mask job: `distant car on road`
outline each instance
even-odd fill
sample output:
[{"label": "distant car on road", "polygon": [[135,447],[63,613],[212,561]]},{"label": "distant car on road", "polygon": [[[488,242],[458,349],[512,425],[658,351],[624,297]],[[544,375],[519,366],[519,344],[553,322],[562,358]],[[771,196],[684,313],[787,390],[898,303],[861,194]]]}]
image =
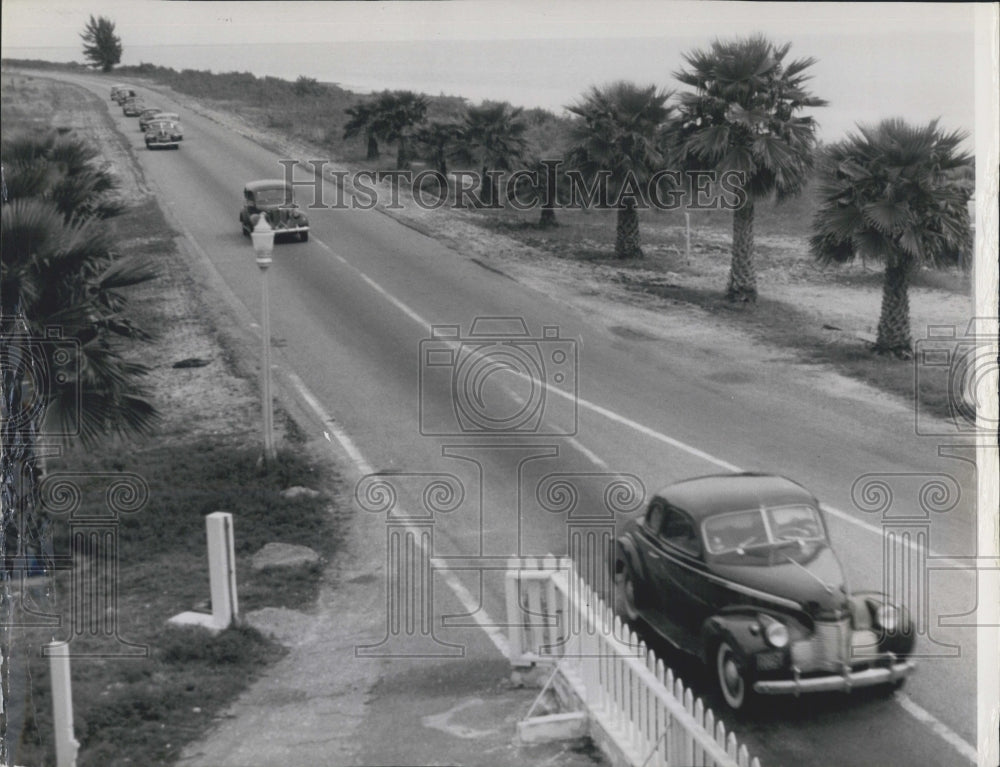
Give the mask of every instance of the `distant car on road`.
[{"label": "distant car on road", "polygon": [[160,119],[153,119],[148,125],[145,134],[145,142],[147,149],[170,148],[179,149],[180,135],[180,128],[173,121]]},{"label": "distant car on road", "polygon": [[275,231],[276,236],[283,235],[298,234],[300,241],[307,241],[309,236],[309,222],[306,215],[294,201],[292,186],[281,179],[251,181],[244,187],[243,204],[239,217],[244,235],[249,235],[262,214],[266,215],[268,223]]},{"label": "distant car on road", "polygon": [[123,105],[123,114],[128,117],[134,117],[140,115],[144,107],[142,101],[135,97],[127,98]]},{"label": "distant car on road", "polygon": [[798,694],[819,691],[844,691],[881,684],[888,691],[900,687],[916,667],[908,658],[915,645],[914,627],[904,610],[877,592],[849,592],[840,562],[831,548],[824,517],[816,499],[805,488],[784,477],[760,474],[734,474],[695,478],[668,486],[655,494],[645,512],[627,521],[616,539],[611,561],[617,610],[630,621],[641,620],[679,649],[699,657],[712,670],[725,703],[732,709],[742,709],[757,695]]},{"label": "distant car on road", "polygon": [[116,84],[111,86],[110,95],[110,99],[114,101],[117,100],[117,96],[118,92],[127,88],[127,86],[123,84]]},{"label": "distant car on road", "polygon": [[155,114],[153,119],[159,119],[168,120],[174,123],[177,129],[178,140],[183,140],[183,131],[182,131],[180,118],[178,114],[173,112],[166,112],[160,111]]},{"label": "distant car on road", "polygon": [[134,90],[126,86],[120,86],[115,92],[114,90],[113,98],[119,106],[123,105],[127,99],[136,97],[137,95]]},{"label": "distant car on road", "polygon": [[152,119],[163,111],[156,107],[147,107],[139,114],[139,128],[143,133]]}]

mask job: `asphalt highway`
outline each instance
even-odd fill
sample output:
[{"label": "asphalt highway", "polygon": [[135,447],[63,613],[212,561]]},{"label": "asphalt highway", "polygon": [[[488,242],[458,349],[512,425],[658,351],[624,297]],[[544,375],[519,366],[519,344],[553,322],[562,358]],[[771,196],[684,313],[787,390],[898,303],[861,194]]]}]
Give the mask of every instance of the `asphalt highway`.
[{"label": "asphalt highway", "polygon": [[[916,558],[918,580],[903,584],[918,619],[918,671],[895,698],[864,694],[775,701],[763,715],[732,718],[695,664],[661,649],[766,766],[969,765],[976,731],[976,580],[959,559],[976,555],[975,471],[962,449],[938,450],[963,440],[915,435],[913,410],[904,404],[829,393],[816,372],[797,370],[780,358],[753,368],[706,345],[646,336],[595,313],[586,313],[481,264],[375,210],[308,210],[312,228],[309,242],[278,242],[269,274],[275,364],[301,384],[316,409],[334,420],[315,428],[346,436],[363,463],[393,488],[414,523],[431,531],[434,556],[454,562],[453,575],[479,604],[479,623],[504,622],[503,574],[462,569],[463,563],[498,562],[509,556],[564,555],[580,510],[606,510],[606,489],[617,480],[647,492],[684,477],[740,469],[780,472],[807,486],[827,505],[831,537],[855,590],[884,588],[886,529],[912,535],[904,551]],[[104,100],[169,217],[211,262],[230,291],[254,318],[260,317],[260,278],[249,239],[242,235],[237,217],[246,181],[281,176],[280,156],[158,93],[146,99],[180,114],[186,137],[178,151],[146,151],[136,122],[107,100],[110,79],[57,75],[85,86]],[[445,584],[435,577],[435,615],[451,615],[436,632],[441,641],[458,642],[481,626]],[[875,474],[892,487],[893,503],[885,512],[861,510],[851,488]],[[953,502],[945,511],[921,513],[920,488],[935,478],[951,488]],[[515,432],[500,438],[478,427],[486,417],[517,425]],[[518,372],[535,370],[564,394],[542,393]],[[579,494],[572,508],[551,486],[560,477]],[[426,491],[435,481],[449,487],[424,516]],[[470,398],[462,385],[484,375],[483,402]],[[333,184],[326,182],[325,199],[335,199]]]}]

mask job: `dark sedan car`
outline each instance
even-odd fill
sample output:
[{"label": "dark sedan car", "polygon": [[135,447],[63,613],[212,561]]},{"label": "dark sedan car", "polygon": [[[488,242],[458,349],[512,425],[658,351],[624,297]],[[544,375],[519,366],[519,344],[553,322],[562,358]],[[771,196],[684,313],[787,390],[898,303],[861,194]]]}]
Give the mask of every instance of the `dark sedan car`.
[{"label": "dark sedan car", "polygon": [[884,685],[886,690],[897,689],[916,667],[908,658],[915,644],[915,631],[905,611],[876,592],[850,593],[841,565],[830,545],[825,520],[816,499],[805,488],[781,476],[752,474],[699,477],[668,486],[655,495],[644,514],[628,521],[617,538],[612,562],[617,610],[630,620],[641,620],[678,648],[701,658],[714,674],[727,706],[741,710],[754,695],[796,694]]},{"label": "dark sedan car", "polygon": [[309,222],[307,216],[294,201],[292,185],[281,179],[253,181],[245,185],[243,195],[243,206],[240,211],[239,218],[243,234],[249,236],[261,214],[266,215],[268,223],[274,230],[276,236],[283,235],[297,234],[301,241],[307,241],[309,236]]}]

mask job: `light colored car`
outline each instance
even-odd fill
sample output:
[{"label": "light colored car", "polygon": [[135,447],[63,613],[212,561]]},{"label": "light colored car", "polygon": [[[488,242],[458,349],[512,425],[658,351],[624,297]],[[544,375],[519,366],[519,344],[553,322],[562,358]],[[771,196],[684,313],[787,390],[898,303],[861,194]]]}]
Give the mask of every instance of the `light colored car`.
[{"label": "light colored car", "polygon": [[179,133],[180,129],[178,125],[172,121],[161,119],[153,119],[149,123],[145,132],[145,142],[147,149],[171,148],[178,149],[179,147],[180,137]]},{"label": "light colored car", "polygon": [[153,118],[161,114],[162,110],[157,107],[147,107],[139,114],[139,128],[141,132],[144,132]]},{"label": "light colored car", "polygon": [[249,236],[259,219],[260,215],[265,215],[276,236],[283,235],[297,234],[301,241],[307,241],[309,236],[309,222],[306,215],[294,201],[292,186],[281,179],[252,181],[245,186],[243,196],[243,206],[239,215],[243,233]]},{"label": "light colored car", "polygon": [[161,111],[154,115],[152,119],[167,120],[175,124],[177,139],[178,141],[183,140],[183,132],[179,115],[173,112],[163,112]]},{"label": "light colored car", "polygon": [[110,100],[116,101],[118,92],[127,88],[127,86],[123,84],[116,84],[111,86],[110,96]]}]

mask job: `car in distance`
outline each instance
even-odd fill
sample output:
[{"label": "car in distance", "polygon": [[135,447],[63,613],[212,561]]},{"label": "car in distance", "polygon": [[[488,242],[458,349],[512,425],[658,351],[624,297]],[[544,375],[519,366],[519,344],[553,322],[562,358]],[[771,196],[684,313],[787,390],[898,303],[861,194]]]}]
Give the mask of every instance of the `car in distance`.
[{"label": "car in distance", "polygon": [[167,112],[159,111],[154,115],[154,119],[159,119],[168,120],[174,123],[177,132],[178,140],[183,140],[183,131],[181,125],[179,114],[172,112]]},{"label": "car in distance", "polygon": [[178,149],[180,140],[178,133],[180,128],[170,120],[154,119],[148,124],[145,134],[145,142],[147,149],[171,148]]},{"label": "car in distance", "polygon": [[116,100],[117,94],[121,89],[122,91],[128,87],[123,84],[116,84],[111,86],[110,94],[110,98],[112,101]]},{"label": "car in distance", "polygon": [[803,486],[783,477],[764,474],[731,474],[696,478],[672,484],[655,494],[645,511],[627,521],[616,538],[611,559],[616,610],[630,621],[641,620],[677,648],[699,657],[713,673],[726,705],[737,711],[759,695],[798,694],[825,691],[844,691],[878,685],[897,690],[916,667],[910,659],[916,634],[907,613],[877,592],[849,592],[841,565],[831,547],[824,517],[817,500]]},{"label": "car in distance", "polygon": [[162,110],[156,107],[146,107],[139,115],[139,128],[141,132],[145,131],[149,123],[153,117],[160,114]]},{"label": "car in distance", "polygon": [[294,201],[292,185],[281,179],[270,179],[250,182],[244,186],[243,205],[239,217],[244,236],[249,235],[258,222],[260,215],[265,215],[276,236],[297,234],[301,241],[307,241],[309,236],[309,222],[307,216]]},{"label": "car in distance", "polygon": [[143,111],[144,107],[143,102],[136,97],[131,97],[126,99],[123,105],[123,114],[128,117],[136,117]]},{"label": "car in distance", "polygon": [[118,105],[122,106],[127,99],[137,97],[136,91],[126,86],[122,86],[115,91],[113,98]]}]

